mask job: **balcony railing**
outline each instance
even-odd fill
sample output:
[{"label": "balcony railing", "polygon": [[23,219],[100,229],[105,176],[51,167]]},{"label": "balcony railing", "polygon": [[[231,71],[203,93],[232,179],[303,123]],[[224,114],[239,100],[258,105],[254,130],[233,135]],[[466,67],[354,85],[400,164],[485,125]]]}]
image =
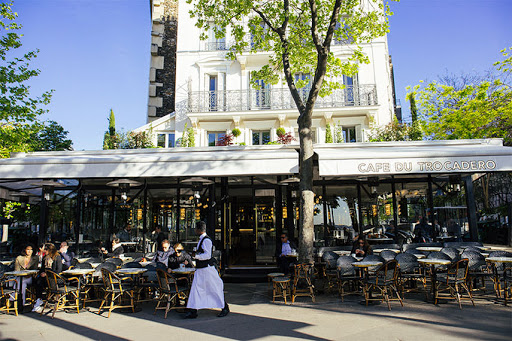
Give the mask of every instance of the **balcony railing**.
[{"label": "balcony railing", "polygon": [[[228,112],[258,110],[267,110],[296,109],[296,106],[287,87],[278,89],[263,89],[211,91],[195,92],[190,92],[188,96],[188,111],[193,113],[198,112],[221,111]],[[372,106],[378,104],[376,86],[374,85],[360,85],[358,86],[346,86],[346,88],[334,90],[331,95],[317,98],[315,108],[324,108],[358,106]],[[309,92],[304,89],[299,89],[300,94],[305,100]]]},{"label": "balcony railing", "polygon": [[204,46],[205,46],[205,51],[225,51],[229,49],[229,48],[228,44],[224,41],[216,41],[212,42],[206,42]]}]

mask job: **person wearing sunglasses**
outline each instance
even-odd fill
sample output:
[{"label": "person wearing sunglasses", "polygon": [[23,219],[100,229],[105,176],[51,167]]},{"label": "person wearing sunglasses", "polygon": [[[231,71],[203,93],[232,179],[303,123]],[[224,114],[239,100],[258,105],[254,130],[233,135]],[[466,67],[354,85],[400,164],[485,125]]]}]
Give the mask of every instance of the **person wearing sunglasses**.
[{"label": "person wearing sunglasses", "polygon": [[294,242],[289,240],[287,233],[282,233],[280,239],[281,243],[278,247],[276,253],[277,264],[281,270],[285,275],[289,273],[290,269],[290,264],[294,262],[294,258],[288,256],[293,254],[296,250],[296,246]]}]

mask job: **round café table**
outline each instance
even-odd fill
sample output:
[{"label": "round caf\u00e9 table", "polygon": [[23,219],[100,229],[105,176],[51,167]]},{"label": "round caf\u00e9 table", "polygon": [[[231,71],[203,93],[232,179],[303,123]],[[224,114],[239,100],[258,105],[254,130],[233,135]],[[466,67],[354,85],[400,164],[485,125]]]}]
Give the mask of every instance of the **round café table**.
[{"label": "round caf\u00e9 table", "polygon": [[139,275],[139,276],[148,270],[144,268],[123,268],[116,270],[115,273],[121,275]]},{"label": "round caf\u00e9 table", "polygon": [[418,263],[423,264],[421,265],[429,266],[430,264],[431,270],[431,278],[432,288],[433,298],[433,302],[435,302],[435,297],[437,296],[436,277],[436,266],[442,265],[446,265],[451,264],[451,260],[437,259],[433,258],[429,259],[427,258],[423,258],[425,259],[418,259]]},{"label": "round caf\u00e9 table", "polygon": [[349,250],[335,250],[337,251],[332,251],[339,256],[350,255],[351,253],[351,251]]},{"label": "round caf\u00e9 table", "polygon": [[379,253],[385,250],[391,251],[398,254],[399,252],[400,254],[400,250],[398,249],[388,248],[385,248],[381,249],[373,250],[373,253]]},{"label": "round caf\u00e9 table", "polygon": [[23,270],[19,271],[15,271],[5,272],[4,275],[7,276],[13,276],[18,278],[16,280],[17,284],[16,288],[17,292],[18,302],[18,307],[21,307],[20,312],[23,312],[23,304],[21,290],[23,277],[32,277],[38,274],[39,270]]},{"label": "round caf\u00e9 table", "polygon": [[[496,267],[496,265],[502,263],[511,264],[512,262],[512,257],[488,257],[487,256],[486,261],[493,264],[493,269],[495,281],[499,282],[500,284],[500,281]],[[504,288],[504,299],[505,307],[507,304],[508,297],[507,292],[507,288]],[[506,275],[506,271],[503,271],[503,279],[505,282]],[[498,296],[498,291],[497,294]]]},{"label": "round caf\u00e9 table", "polygon": [[442,250],[442,247],[430,246],[419,246],[421,247],[417,247],[415,248],[419,251],[426,252],[438,252]]},{"label": "round caf\u00e9 table", "polygon": [[[366,282],[369,278],[369,268],[381,266],[384,263],[377,261],[358,261],[360,262],[356,262],[352,263],[353,266],[363,271]],[[363,304],[367,305],[367,303],[366,298],[365,300],[360,303]],[[371,289],[369,294],[370,300],[372,296]],[[378,304],[375,301],[374,304]]]},{"label": "round caf\u00e9 table", "polygon": [[140,283],[140,279],[143,273],[147,272],[148,270],[144,268],[122,268],[117,270],[114,272],[118,275],[129,276],[132,278],[135,285],[137,287]]},{"label": "round caf\u00e9 table", "polygon": [[196,269],[197,268],[188,267],[180,268],[182,267],[174,269],[171,270],[172,274],[177,275],[178,278],[187,278],[189,284],[189,288],[192,284],[193,279]]},{"label": "round caf\u00e9 table", "polygon": [[391,243],[395,241],[391,238],[384,237],[382,238],[367,238],[368,243],[372,245],[378,244],[382,244]]},{"label": "round caf\u00e9 table", "polygon": [[84,258],[76,258],[79,263],[87,262],[87,261],[91,259],[90,257],[86,257]]},{"label": "round caf\u00e9 table", "polygon": [[96,270],[93,269],[69,269],[64,271],[60,274],[66,275],[77,276],[83,276],[91,274]]},{"label": "round caf\u00e9 table", "polygon": [[421,246],[416,248],[416,250],[423,252],[425,252],[429,254],[433,252],[438,252],[442,250],[442,247],[430,246]]}]

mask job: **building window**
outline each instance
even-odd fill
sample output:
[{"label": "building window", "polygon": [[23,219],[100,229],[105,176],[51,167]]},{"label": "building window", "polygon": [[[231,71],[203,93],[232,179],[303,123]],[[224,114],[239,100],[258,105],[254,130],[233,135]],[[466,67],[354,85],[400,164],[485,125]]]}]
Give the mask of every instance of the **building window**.
[{"label": "building window", "polygon": [[[209,22],[208,39],[207,43],[206,44],[206,51],[226,50],[226,43],[225,32],[221,27],[216,25],[212,22]],[[222,31],[225,35],[221,38],[217,38],[216,35],[216,31]]]},{"label": "building window", "polygon": [[175,135],[174,133],[170,133],[169,135],[168,133],[168,142],[167,147],[170,148],[174,148],[175,146]]},{"label": "building window", "polygon": [[217,111],[217,88],[218,90],[217,83],[217,76],[213,75],[210,75],[209,80],[209,111]]},{"label": "building window", "polygon": [[254,95],[254,103],[256,107],[262,109],[266,109],[270,108],[270,85],[265,83],[263,80],[256,80],[255,83],[256,83],[258,87],[257,89],[253,89],[252,92]]},{"label": "building window", "polygon": [[224,132],[208,132],[208,146],[216,146],[220,138],[224,137],[227,134]]},{"label": "building window", "polygon": [[252,134],[252,145],[262,145],[266,144],[270,142],[270,131],[253,131]]},{"label": "building window", "polygon": [[356,130],[355,127],[343,127],[342,129],[344,142],[349,143],[353,143],[357,142],[356,134]]},{"label": "building window", "polygon": [[345,86],[344,91],[345,101],[345,105],[350,106],[354,105],[357,94],[357,90],[356,83],[357,77],[355,74],[353,77],[345,75],[343,75],[343,83]]},{"label": "building window", "polygon": [[157,147],[160,147],[165,148],[165,134],[158,134],[157,137]]}]

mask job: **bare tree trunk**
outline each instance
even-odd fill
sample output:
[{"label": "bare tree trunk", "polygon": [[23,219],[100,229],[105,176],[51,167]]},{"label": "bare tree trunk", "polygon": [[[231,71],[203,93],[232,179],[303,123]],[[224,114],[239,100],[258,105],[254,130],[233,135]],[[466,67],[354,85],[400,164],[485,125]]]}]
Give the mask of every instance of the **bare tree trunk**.
[{"label": "bare tree trunk", "polygon": [[300,151],[299,163],[300,167],[300,209],[299,216],[300,220],[299,225],[300,232],[299,247],[299,261],[303,263],[314,263],[313,255],[314,229],[314,224],[313,220],[314,212],[313,172],[313,158],[314,152],[313,147],[313,143],[311,135],[311,113],[305,115],[300,115],[304,118],[299,121]]}]

